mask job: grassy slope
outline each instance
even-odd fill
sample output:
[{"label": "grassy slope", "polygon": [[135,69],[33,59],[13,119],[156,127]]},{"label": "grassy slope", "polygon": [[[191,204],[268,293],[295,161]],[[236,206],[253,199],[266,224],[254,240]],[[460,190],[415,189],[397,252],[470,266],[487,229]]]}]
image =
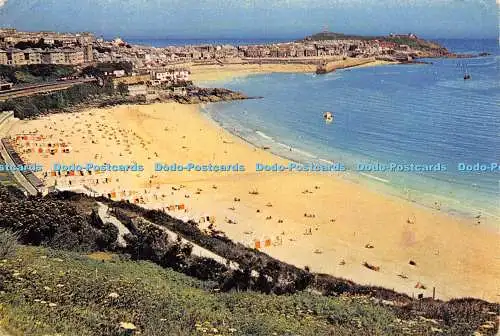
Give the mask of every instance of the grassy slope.
[{"label": "grassy slope", "polygon": [[0,78],[2,77],[16,84],[32,84],[47,81],[53,81],[59,78],[70,76],[74,74],[75,70],[72,66],[64,65],[34,64],[30,65],[14,66],[0,65]]},{"label": "grassy slope", "polygon": [[[2,171],[0,171],[0,185],[7,186],[15,186],[17,185],[13,176],[13,175],[8,172]],[[5,163],[0,156],[0,165],[4,165]]]},{"label": "grassy slope", "polygon": [[382,41],[393,42],[397,44],[405,44],[415,49],[422,50],[430,50],[443,48],[439,44],[421,39],[413,39],[408,37],[398,36],[400,37],[378,36],[369,36],[347,35],[338,33],[326,32],[315,34],[309,37],[312,41],[331,40],[378,40]]},{"label": "grassy slope", "polygon": [[[31,247],[21,247],[15,257],[0,262],[0,296],[0,327],[15,335],[126,335],[125,330],[119,327],[120,322],[132,322],[143,335],[291,335],[374,335],[431,334],[432,323],[423,321],[400,321],[389,308],[378,305],[363,297],[324,297],[306,293],[279,296],[245,292],[219,293],[211,291],[206,284],[170,270],[161,268],[151,263],[120,260],[115,256],[109,261],[97,260],[74,253]],[[118,298],[108,297],[112,292],[120,294]]]}]

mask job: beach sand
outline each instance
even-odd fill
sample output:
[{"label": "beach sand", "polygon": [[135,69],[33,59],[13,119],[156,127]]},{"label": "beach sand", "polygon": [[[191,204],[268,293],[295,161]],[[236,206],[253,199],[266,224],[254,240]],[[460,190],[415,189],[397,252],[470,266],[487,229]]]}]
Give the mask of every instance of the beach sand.
[{"label": "beach sand", "polygon": [[255,64],[229,64],[225,65],[202,65],[190,67],[191,73],[191,79],[196,83],[207,81],[219,81],[226,80],[237,77],[242,77],[255,74],[264,73],[312,73],[316,71],[316,65],[310,64],[261,64],[263,65]]},{"label": "beach sand", "polygon": [[[318,67],[313,64],[295,64],[291,63],[289,64],[226,64],[222,66],[220,65],[199,65],[190,67],[191,73],[191,79],[196,83],[211,81],[222,81],[237,77],[242,77],[255,74],[264,73],[314,73]],[[392,64],[395,62],[390,62],[378,60],[372,60],[368,62],[366,59],[354,58],[348,58],[345,60],[340,60],[333,62],[335,67],[339,68],[348,67],[365,67]]]},{"label": "beach sand", "polygon": [[[216,229],[223,231],[232,239],[253,247],[256,240],[261,241],[263,252],[300,267],[308,266],[314,271],[351,279],[359,283],[381,286],[414,295],[422,293],[430,297],[435,286],[438,299],[469,296],[499,302],[498,233],[470,219],[453,217],[437,210],[428,209],[395,197],[383,195],[330,173],[255,173],[255,163],[289,163],[263,149],[256,148],[229,133],[204,116],[198,106],[171,104],[142,106],[122,106],[105,109],[93,109],[77,114],[56,114],[36,120],[18,122],[11,131],[12,136],[28,133],[42,135],[46,138],[35,142],[17,141],[17,147],[26,162],[40,163],[49,171],[54,163],[75,164],[98,163],[127,164],[138,163],[144,166],[144,172],[122,172],[66,177],[45,177],[48,184],[71,187],[82,185],[104,194],[112,193],[114,200],[127,199],[150,208],[165,208],[171,205],[184,205],[185,209],[167,211],[178,218],[199,220],[203,216],[214,216]],[[154,172],[155,162],[170,164],[242,164],[246,172]],[[48,143],[64,143],[69,153],[40,154],[36,146],[47,148]],[[363,266],[364,262],[380,267],[378,273]],[[418,283],[423,284],[427,289],[414,288]],[[23,153],[29,148],[33,149],[31,153]],[[209,223],[200,223],[205,229]],[[417,266],[409,265],[411,259]],[[271,246],[264,246],[267,239]]]}]

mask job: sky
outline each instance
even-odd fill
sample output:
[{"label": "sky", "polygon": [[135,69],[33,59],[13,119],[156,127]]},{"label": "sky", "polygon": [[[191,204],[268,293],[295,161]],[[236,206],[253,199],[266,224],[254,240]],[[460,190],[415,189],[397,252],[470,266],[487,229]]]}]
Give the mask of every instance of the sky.
[{"label": "sky", "polygon": [[407,33],[412,32],[424,37],[445,38],[497,38],[499,26],[499,0],[0,0],[0,26],[32,31],[42,30],[61,31],[88,31],[108,37],[172,38],[299,38],[326,29],[336,32],[369,35],[386,35],[390,33]]}]

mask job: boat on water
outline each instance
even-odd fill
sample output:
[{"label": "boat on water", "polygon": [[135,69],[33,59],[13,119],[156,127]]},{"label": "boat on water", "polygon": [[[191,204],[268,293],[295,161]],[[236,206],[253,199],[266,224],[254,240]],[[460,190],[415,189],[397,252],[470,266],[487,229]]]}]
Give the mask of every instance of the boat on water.
[{"label": "boat on water", "polygon": [[471,78],[471,76],[468,70],[468,67],[466,63],[462,63],[462,68],[464,72],[464,77],[463,75],[464,80],[470,80]]},{"label": "boat on water", "polygon": [[325,112],[323,116],[326,123],[330,123],[333,122],[333,116],[332,112]]}]

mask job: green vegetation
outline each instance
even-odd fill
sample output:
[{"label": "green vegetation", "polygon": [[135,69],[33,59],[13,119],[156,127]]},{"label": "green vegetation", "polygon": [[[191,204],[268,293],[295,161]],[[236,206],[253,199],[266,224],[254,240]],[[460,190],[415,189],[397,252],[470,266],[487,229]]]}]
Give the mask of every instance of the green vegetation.
[{"label": "green vegetation", "polygon": [[3,78],[15,84],[31,84],[57,80],[57,79],[76,75],[76,70],[74,67],[67,65],[37,64],[33,64],[29,65],[15,66],[0,65],[0,79]]},{"label": "green vegetation", "polygon": [[87,101],[92,100],[96,97],[104,95],[112,95],[114,91],[112,84],[102,87],[94,83],[82,83],[60,91],[44,95],[36,95],[10,99],[0,103],[0,110],[13,110],[16,117],[21,119],[33,117],[55,110],[60,110]]},{"label": "green vegetation", "polygon": [[428,51],[437,50],[444,50],[444,48],[438,44],[436,43],[420,39],[418,39],[407,37],[397,36],[399,37],[388,37],[384,39],[387,41],[392,42],[397,44],[398,45],[407,45],[413,49],[420,50]]},{"label": "green vegetation", "polygon": [[78,84],[74,85],[67,89],[47,94],[41,94],[10,99],[0,103],[0,111],[14,111],[16,117],[22,119],[36,117],[40,115],[70,110],[76,107],[84,107],[92,106],[101,107],[126,103],[141,103],[145,100],[140,97],[127,97],[123,96],[127,91],[123,89],[116,91],[111,81],[105,81],[103,86],[92,82]]},{"label": "green vegetation", "polygon": [[49,44],[45,43],[44,39],[42,38],[37,41],[38,42],[25,41],[21,41],[15,44],[15,48],[23,50],[25,49],[32,48],[48,49],[55,48],[59,48],[63,47],[63,43],[59,40],[55,40],[53,44]]},{"label": "green vegetation", "polygon": [[[26,197],[17,189],[0,187],[0,228],[15,232],[20,243],[39,247],[20,246],[16,255],[0,260],[0,325],[14,335],[129,335],[133,334],[154,335],[433,335],[470,335],[479,330],[484,335],[494,335],[499,326],[495,322],[500,306],[475,299],[460,299],[447,302],[429,299],[416,300],[383,288],[361,286],[346,280],[309,272],[281,262],[261,252],[236,244],[215,230],[210,236],[202,233],[195,223],[177,220],[160,211],[147,210],[131,204],[113,202],[100,197],[97,201],[108,203],[114,215],[132,232],[124,237],[128,246],[123,247],[116,244],[118,230],[111,224],[103,223],[97,213],[96,199],[67,192],[40,197]],[[192,246],[169,238],[162,229],[162,225],[178,233],[187,239],[239,264],[241,269],[232,270],[212,260],[191,255]],[[137,329],[125,330],[127,326]]]},{"label": "green vegetation", "polygon": [[335,335],[401,335],[405,327],[420,335],[431,334],[431,323],[419,321],[400,321],[394,312],[363,297],[345,297],[331,298],[305,293],[287,296],[265,295],[249,292],[217,293],[206,287],[204,283],[167,269],[163,269],[149,262],[133,262],[109,255],[86,256],[74,253],[42,248],[22,247],[16,256],[0,263],[0,303],[0,324],[14,335],[52,335],[56,333],[66,335],[121,335],[134,334],[120,327],[120,323],[130,323],[143,335]]},{"label": "green vegetation", "polygon": [[363,40],[384,39],[384,37],[382,36],[365,36],[345,34],[341,33],[329,32],[322,32],[315,34],[305,38],[308,40],[316,41],[327,40]]},{"label": "green vegetation", "polygon": [[408,45],[413,49],[427,51],[437,50],[446,51],[442,46],[436,43],[418,38],[412,38],[409,36],[398,35],[393,37],[389,36],[370,36],[348,35],[340,33],[328,32],[323,32],[312,35],[306,38],[306,40],[316,41],[331,40],[363,40],[365,41],[376,40],[388,42],[392,42],[398,45]]},{"label": "green vegetation", "polygon": [[116,89],[119,94],[123,95],[127,95],[129,92],[128,87],[129,86],[121,82],[119,82]]},{"label": "green vegetation", "polygon": [[97,77],[103,77],[105,73],[111,73],[116,70],[125,70],[126,74],[130,75],[133,71],[133,65],[129,62],[108,62],[106,63],[99,63],[94,66],[88,66],[82,70],[82,74]]},{"label": "green vegetation", "polygon": [[3,259],[14,256],[17,248],[17,235],[16,235],[11,231],[7,229],[0,228],[0,259]]},{"label": "green vegetation", "polygon": [[[13,176],[10,172],[1,171],[0,174],[0,186],[5,186],[3,187],[11,186],[15,186],[16,184],[15,178]],[[5,164],[0,155],[0,165]]]}]

